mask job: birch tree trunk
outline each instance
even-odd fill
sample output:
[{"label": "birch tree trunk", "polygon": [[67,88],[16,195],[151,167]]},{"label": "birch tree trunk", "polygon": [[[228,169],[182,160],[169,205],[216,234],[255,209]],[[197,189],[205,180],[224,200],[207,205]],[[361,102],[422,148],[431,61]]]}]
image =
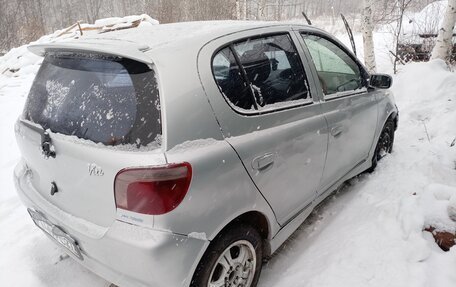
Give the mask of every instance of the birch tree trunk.
[{"label": "birch tree trunk", "polygon": [[452,40],[453,36],[453,32],[456,20],[456,0],[448,0],[448,5],[445,14],[442,26],[439,31],[437,39],[434,47],[432,52],[431,59],[442,59],[446,61],[450,59],[452,51],[453,45]]},{"label": "birch tree trunk", "polygon": [[242,14],[243,20],[247,20],[247,0],[244,0],[243,3],[243,9]]},{"label": "birch tree trunk", "polygon": [[258,20],[263,20],[265,17],[265,12],[266,0],[258,0],[258,17],[257,15]]},{"label": "birch tree trunk", "polygon": [[372,11],[374,0],[364,0],[363,18],[362,25],[363,39],[364,57],[364,61],[367,68],[370,73],[376,73],[376,63],[374,50],[373,31]]},{"label": "birch tree trunk", "polygon": [[236,0],[235,2],[236,14],[236,19],[239,20],[241,19],[240,2],[240,0]]}]

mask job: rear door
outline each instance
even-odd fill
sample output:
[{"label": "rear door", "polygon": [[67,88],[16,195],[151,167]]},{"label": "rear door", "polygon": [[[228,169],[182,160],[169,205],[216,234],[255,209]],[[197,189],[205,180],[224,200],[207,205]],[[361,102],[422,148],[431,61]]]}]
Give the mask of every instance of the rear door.
[{"label": "rear door", "polygon": [[[211,64],[213,77],[205,79],[205,88],[226,139],[236,151],[250,176],[260,191],[272,207],[280,224],[285,224],[301,211],[310,205],[314,199],[322,174],[327,145],[326,125],[314,87],[310,84],[307,65],[300,57],[298,48],[294,42],[295,38],[285,30],[277,28],[275,32],[270,30],[240,33],[214,43],[205,48],[200,57],[200,67]],[[209,64],[201,59],[211,59],[210,51],[217,50]]]},{"label": "rear door", "polygon": [[16,126],[17,141],[24,159],[31,172],[30,182],[33,192],[37,192],[50,203],[65,212],[101,226],[109,226],[116,217],[116,208],[113,189],[114,177],[119,170],[128,166],[146,164],[164,164],[165,159],[159,145],[161,132],[159,96],[155,73],[146,65],[129,59],[90,53],[74,52],[48,52],[45,58],[30,91],[23,113]]},{"label": "rear door", "polygon": [[324,34],[301,32],[301,36],[312,61],[314,72],[317,76],[317,83],[320,87],[319,91],[323,96],[322,109],[323,113],[328,123],[329,139],[328,153],[321,185],[322,192],[352,170],[367,160],[373,141],[377,125],[377,100],[375,94],[369,91],[367,87],[368,76],[361,64],[340,44]]}]

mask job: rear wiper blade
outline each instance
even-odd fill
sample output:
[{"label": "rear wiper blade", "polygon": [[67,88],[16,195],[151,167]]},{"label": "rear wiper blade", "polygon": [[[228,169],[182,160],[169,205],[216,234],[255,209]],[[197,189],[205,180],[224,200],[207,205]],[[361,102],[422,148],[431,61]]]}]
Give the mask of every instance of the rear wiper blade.
[{"label": "rear wiper blade", "polygon": [[50,157],[55,158],[56,154],[55,149],[52,143],[52,140],[48,132],[41,125],[36,123],[32,123],[26,120],[25,120],[20,119],[21,123],[33,130],[41,135],[41,146],[43,154],[45,158],[49,158]]},{"label": "rear wiper blade", "polygon": [[42,151],[45,157],[48,158],[50,157],[55,158],[56,156],[56,154],[54,146],[52,144],[52,140],[48,132],[46,131],[44,131],[41,138],[41,143]]}]

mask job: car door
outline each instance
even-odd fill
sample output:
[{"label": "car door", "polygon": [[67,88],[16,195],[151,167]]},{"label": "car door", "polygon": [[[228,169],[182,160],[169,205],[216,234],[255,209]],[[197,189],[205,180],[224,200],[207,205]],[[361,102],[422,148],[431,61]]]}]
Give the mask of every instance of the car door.
[{"label": "car door", "polygon": [[[205,89],[227,142],[233,147],[251,178],[274,211],[279,224],[285,224],[310,205],[314,199],[322,174],[327,147],[326,122],[322,115],[317,92],[309,79],[309,66],[301,58],[298,50],[303,48],[295,45],[296,35],[291,35],[287,30],[276,28],[245,32],[229,36],[219,41],[210,44],[202,50],[199,61],[201,74],[205,71],[214,75],[203,80]],[[209,63],[213,73],[204,69]],[[215,50],[213,57],[209,54]]]},{"label": "car door", "polygon": [[368,75],[360,63],[339,43],[327,35],[317,33],[301,32],[301,36],[312,64],[314,74],[318,80],[316,84],[320,86],[319,91],[322,95],[322,112],[328,122],[329,142],[328,152],[320,189],[322,192],[367,160],[372,146],[377,124],[378,109],[376,95],[368,89],[367,83]]}]

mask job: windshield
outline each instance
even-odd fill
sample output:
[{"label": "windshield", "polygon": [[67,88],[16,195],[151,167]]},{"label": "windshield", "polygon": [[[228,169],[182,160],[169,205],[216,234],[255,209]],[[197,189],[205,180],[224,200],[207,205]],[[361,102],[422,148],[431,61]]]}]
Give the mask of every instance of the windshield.
[{"label": "windshield", "polygon": [[69,135],[107,145],[134,144],[139,148],[153,142],[159,141],[161,133],[159,93],[154,71],[142,63],[127,59],[96,54],[61,53],[47,53],[30,91],[24,110],[24,118],[41,125],[45,129],[49,129],[53,132]]}]

